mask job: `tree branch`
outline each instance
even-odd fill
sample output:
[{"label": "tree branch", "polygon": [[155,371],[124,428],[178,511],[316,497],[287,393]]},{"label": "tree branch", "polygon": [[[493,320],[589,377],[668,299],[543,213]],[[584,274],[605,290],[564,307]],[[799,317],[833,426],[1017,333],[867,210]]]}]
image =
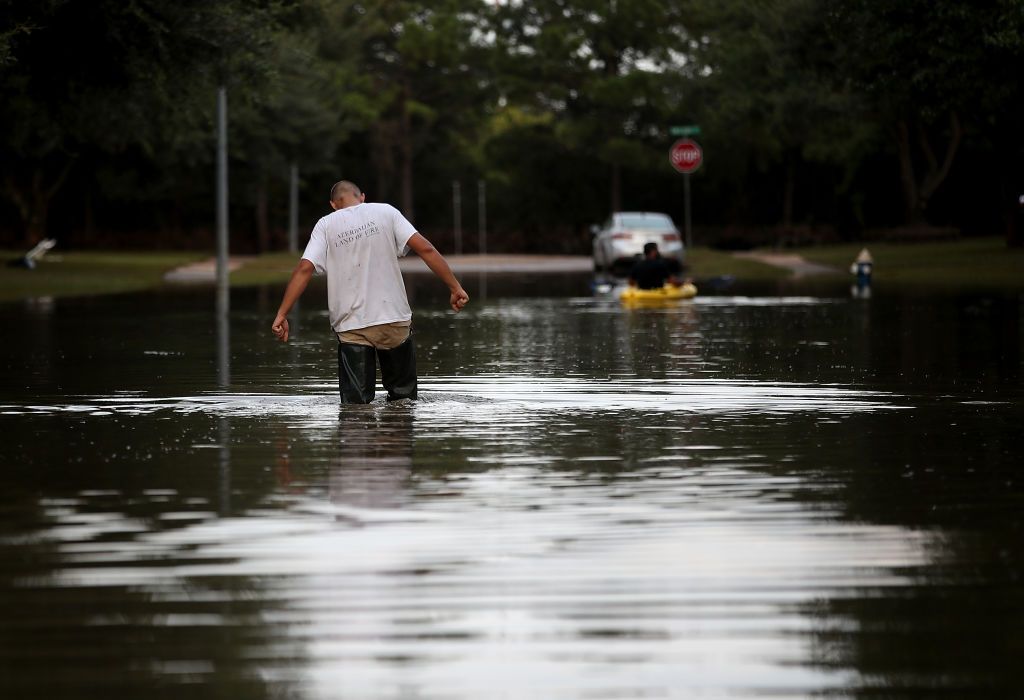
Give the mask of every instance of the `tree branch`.
[{"label": "tree branch", "polygon": [[930,174],[938,168],[937,160],[928,138],[923,122],[917,121],[917,131],[919,143],[926,160],[928,167],[927,173]]},{"label": "tree branch", "polygon": [[944,159],[941,167],[931,170],[922,185],[921,192],[924,198],[929,197],[947,177],[963,136],[963,128],[955,111],[950,111],[950,137],[948,142]]},{"label": "tree branch", "polygon": [[62,170],[50,187],[46,188],[43,194],[45,198],[48,202],[56,193],[64,183],[74,164],[74,158],[70,158],[62,169]]},{"label": "tree branch", "polygon": [[910,142],[909,130],[906,121],[901,119],[897,124],[896,137],[897,142],[902,185],[904,193],[905,215],[909,224],[917,215],[918,191],[914,170]]}]

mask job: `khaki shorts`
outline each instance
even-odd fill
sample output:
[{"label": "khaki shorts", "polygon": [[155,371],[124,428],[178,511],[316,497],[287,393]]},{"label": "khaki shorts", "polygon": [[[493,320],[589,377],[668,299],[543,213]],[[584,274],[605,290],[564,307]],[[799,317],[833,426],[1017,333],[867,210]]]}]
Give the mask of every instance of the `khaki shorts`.
[{"label": "khaki shorts", "polygon": [[391,323],[370,326],[365,328],[346,331],[337,333],[338,340],[343,343],[372,346],[377,349],[389,350],[399,346],[407,340],[411,333],[411,321],[400,321]]}]

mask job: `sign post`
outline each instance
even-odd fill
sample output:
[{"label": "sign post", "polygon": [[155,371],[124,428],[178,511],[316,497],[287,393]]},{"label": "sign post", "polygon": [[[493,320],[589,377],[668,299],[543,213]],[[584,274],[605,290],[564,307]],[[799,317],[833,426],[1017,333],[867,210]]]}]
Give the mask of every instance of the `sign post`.
[{"label": "sign post", "polygon": [[222,85],[217,92],[217,135],[216,168],[216,308],[218,348],[218,378],[220,387],[230,386],[230,361],[229,318],[230,294],[229,285],[228,178],[228,137],[227,130],[228,108],[226,88]]},{"label": "sign post", "polygon": [[288,235],[288,249],[290,253],[298,253],[298,204],[299,172],[297,163],[293,162],[290,167],[289,188],[289,212]]},{"label": "sign post", "polygon": [[453,211],[453,219],[454,251],[455,255],[462,255],[462,237],[461,214],[461,183],[457,180],[452,180]]},{"label": "sign post", "polygon": [[[684,175],[685,244],[687,249],[692,248],[690,189],[690,174],[698,169],[702,163],[703,157],[702,150],[698,143],[687,137],[677,139],[670,149],[669,154],[670,163],[676,170]],[[699,133],[699,127],[673,127],[673,133]]]}]

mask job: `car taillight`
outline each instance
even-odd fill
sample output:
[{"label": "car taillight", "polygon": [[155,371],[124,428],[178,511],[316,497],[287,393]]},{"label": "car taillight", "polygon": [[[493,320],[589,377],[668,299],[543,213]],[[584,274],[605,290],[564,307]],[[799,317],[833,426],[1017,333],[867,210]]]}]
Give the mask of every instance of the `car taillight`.
[{"label": "car taillight", "polygon": [[624,232],[615,232],[611,234],[611,238],[617,240],[630,239],[632,238],[631,234]]},{"label": "car taillight", "polygon": [[679,235],[674,233],[663,234],[663,241],[668,242],[674,242],[680,240]]}]

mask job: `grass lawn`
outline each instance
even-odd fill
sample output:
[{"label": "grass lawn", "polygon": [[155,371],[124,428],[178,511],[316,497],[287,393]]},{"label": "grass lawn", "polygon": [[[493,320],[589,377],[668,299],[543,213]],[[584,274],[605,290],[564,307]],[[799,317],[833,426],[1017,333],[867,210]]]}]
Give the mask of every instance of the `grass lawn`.
[{"label": "grass lawn", "polygon": [[[164,273],[179,266],[209,258],[211,254],[202,252],[71,252],[46,255],[35,270],[0,266],[0,301],[42,296],[77,296],[143,290],[161,286]],[[1024,249],[1007,249],[1002,239],[992,237],[933,243],[880,243],[868,245],[875,261],[874,276],[876,284],[934,285],[949,288],[973,288],[1024,289]],[[773,280],[789,277],[789,270],[751,260],[739,259],[729,253],[698,247],[689,253],[690,275],[702,279],[723,275],[732,275],[741,280]],[[230,274],[233,287],[285,283],[299,258],[295,253],[279,252],[247,259],[242,268]],[[802,255],[807,260],[836,267],[843,276],[863,245],[856,244],[788,249],[784,252]],[[0,251],[0,261],[20,258],[20,252]]]},{"label": "grass lawn", "polygon": [[232,286],[252,286],[287,282],[302,253],[276,252],[261,255],[248,259],[241,268],[231,273],[230,280]]},{"label": "grass lawn", "polygon": [[1024,249],[1008,249],[1003,238],[987,237],[945,242],[903,244],[897,243],[864,243],[792,249],[809,261],[836,266],[846,272],[863,246],[868,248],[874,260],[873,279],[875,283],[922,284],[950,287],[980,287],[1010,289],[1024,289]]},{"label": "grass lawn", "polygon": [[[0,302],[30,297],[49,296],[78,296],[142,290],[156,287],[161,284],[164,273],[176,267],[209,257],[209,254],[181,252],[72,252],[68,253],[52,253],[45,256],[34,270],[0,266]],[[0,260],[4,261],[19,258],[24,252],[0,251]]]},{"label": "grass lawn", "polygon": [[687,274],[697,279],[703,279],[725,275],[732,275],[741,280],[778,280],[790,276],[789,270],[748,259],[737,258],[729,253],[696,246],[687,253],[687,261],[689,268]]}]

